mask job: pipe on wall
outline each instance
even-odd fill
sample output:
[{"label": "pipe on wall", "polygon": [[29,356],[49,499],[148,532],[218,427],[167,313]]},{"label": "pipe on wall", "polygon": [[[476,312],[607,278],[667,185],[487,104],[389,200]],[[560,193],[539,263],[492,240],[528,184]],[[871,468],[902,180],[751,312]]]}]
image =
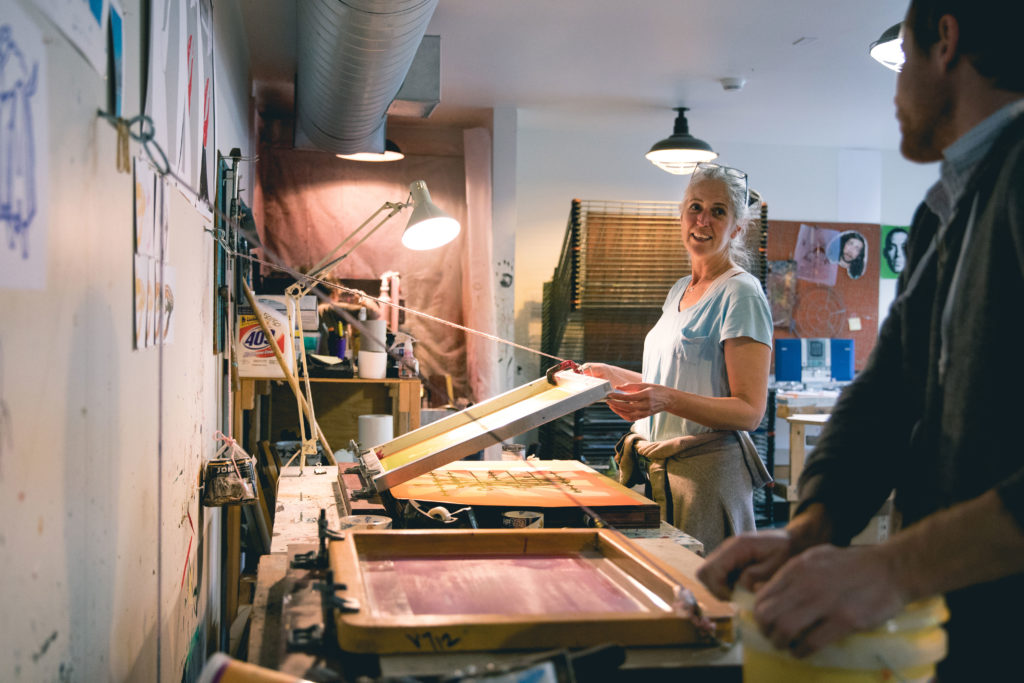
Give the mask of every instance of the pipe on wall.
[{"label": "pipe on wall", "polygon": [[386,114],[404,81],[439,0],[301,0],[297,4],[296,120],[304,135],[319,148],[337,154],[384,151]]}]

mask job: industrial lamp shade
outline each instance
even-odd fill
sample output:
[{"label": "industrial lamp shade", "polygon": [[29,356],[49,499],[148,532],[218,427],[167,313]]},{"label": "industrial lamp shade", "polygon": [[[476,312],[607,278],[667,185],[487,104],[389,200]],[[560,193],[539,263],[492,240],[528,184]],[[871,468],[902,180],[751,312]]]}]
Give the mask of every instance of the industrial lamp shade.
[{"label": "industrial lamp shade", "polygon": [[905,58],[902,46],[902,38],[900,34],[901,24],[897,23],[884,31],[878,40],[871,43],[869,50],[870,56],[883,65],[892,70],[900,72]]},{"label": "industrial lamp shade", "polygon": [[460,233],[461,225],[433,203],[424,181],[418,180],[410,185],[413,206],[413,210],[402,238],[403,246],[413,250],[427,250],[442,246],[453,240]]},{"label": "industrial lamp shade", "polygon": [[692,173],[697,163],[710,161],[718,157],[709,144],[690,135],[685,113],[688,109],[684,107],[674,108],[678,112],[672,135],[654,144],[645,156],[649,160],[661,169],[670,173],[682,175]]},{"label": "industrial lamp shade", "polygon": [[336,154],[338,158],[355,161],[380,162],[385,162],[396,161],[404,159],[404,154],[398,146],[391,139],[386,139],[385,144],[385,148],[382,153],[366,152],[362,152],[350,154]]}]

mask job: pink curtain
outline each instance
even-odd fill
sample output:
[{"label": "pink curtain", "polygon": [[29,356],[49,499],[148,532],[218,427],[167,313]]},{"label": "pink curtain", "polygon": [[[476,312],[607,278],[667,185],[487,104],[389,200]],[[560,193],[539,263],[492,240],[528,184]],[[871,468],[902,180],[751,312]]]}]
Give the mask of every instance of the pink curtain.
[{"label": "pink curtain", "polygon": [[[341,240],[387,202],[405,202],[412,181],[425,180],[434,203],[461,222],[463,230],[453,243],[432,251],[415,252],[401,246],[401,236],[412,209],[407,209],[389,220],[330,273],[338,278],[379,279],[383,272],[398,271],[406,307],[461,325],[494,333],[494,312],[492,291],[490,220],[490,145],[486,130],[467,132],[466,157],[409,155],[402,161],[387,163],[364,163],[341,160],[329,153],[291,149],[266,143],[261,146],[258,165],[257,224],[266,248],[292,269],[308,269],[325,257]],[[456,396],[478,401],[489,397],[494,385],[495,353],[489,340],[467,342],[467,333],[407,312],[401,329],[416,338],[415,352],[423,376],[450,374]],[[383,211],[362,231],[362,236],[388,213]],[[335,255],[339,255],[354,245],[355,239]]]},{"label": "pink curtain", "polygon": [[[463,159],[452,157],[411,157],[385,165],[340,160],[330,154],[278,148],[263,148],[260,155],[260,178],[263,192],[264,244],[286,264],[295,269],[309,269],[386,202],[404,202],[409,194],[408,185],[415,180],[425,180],[434,202],[462,223],[466,223]],[[377,279],[386,271],[399,271],[405,306],[461,325],[463,321],[461,293],[463,286],[462,257],[464,235],[436,250],[421,252],[406,250],[401,244],[401,236],[411,211],[407,209],[387,222],[330,273],[338,278]],[[468,396],[464,332],[408,313],[402,328],[416,339],[415,351],[423,375],[451,374],[456,396]],[[367,231],[386,215],[384,211],[367,227]]]}]

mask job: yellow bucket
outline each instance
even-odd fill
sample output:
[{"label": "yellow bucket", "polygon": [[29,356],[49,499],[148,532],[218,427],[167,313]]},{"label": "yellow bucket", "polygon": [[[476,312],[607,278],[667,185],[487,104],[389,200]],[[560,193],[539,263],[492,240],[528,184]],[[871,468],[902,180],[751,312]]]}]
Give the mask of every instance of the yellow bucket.
[{"label": "yellow bucket", "polygon": [[853,634],[803,659],[797,659],[787,652],[778,650],[761,633],[750,614],[754,598],[747,593],[734,598],[739,608],[739,631],[743,649],[743,679],[745,683],[791,683],[795,681],[813,681],[825,683],[859,683],[904,681],[910,683],[934,681],[936,664],[947,655],[947,635],[941,626],[949,616],[944,600],[939,596],[908,605],[904,611],[872,630]]}]

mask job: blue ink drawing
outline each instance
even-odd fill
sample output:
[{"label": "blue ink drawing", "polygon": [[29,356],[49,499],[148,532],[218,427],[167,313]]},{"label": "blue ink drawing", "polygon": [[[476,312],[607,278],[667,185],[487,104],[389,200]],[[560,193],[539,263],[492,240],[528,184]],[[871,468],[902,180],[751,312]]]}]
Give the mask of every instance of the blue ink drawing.
[{"label": "blue ink drawing", "polygon": [[36,94],[38,63],[32,63],[30,70],[12,35],[10,25],[5,24],[0,27],[0,222],[6,224],[7,243],[11,250],[17,249],[20,237],[22,259],[29,259],[28,232],[36,212],[34,144],[31,98]]}]

